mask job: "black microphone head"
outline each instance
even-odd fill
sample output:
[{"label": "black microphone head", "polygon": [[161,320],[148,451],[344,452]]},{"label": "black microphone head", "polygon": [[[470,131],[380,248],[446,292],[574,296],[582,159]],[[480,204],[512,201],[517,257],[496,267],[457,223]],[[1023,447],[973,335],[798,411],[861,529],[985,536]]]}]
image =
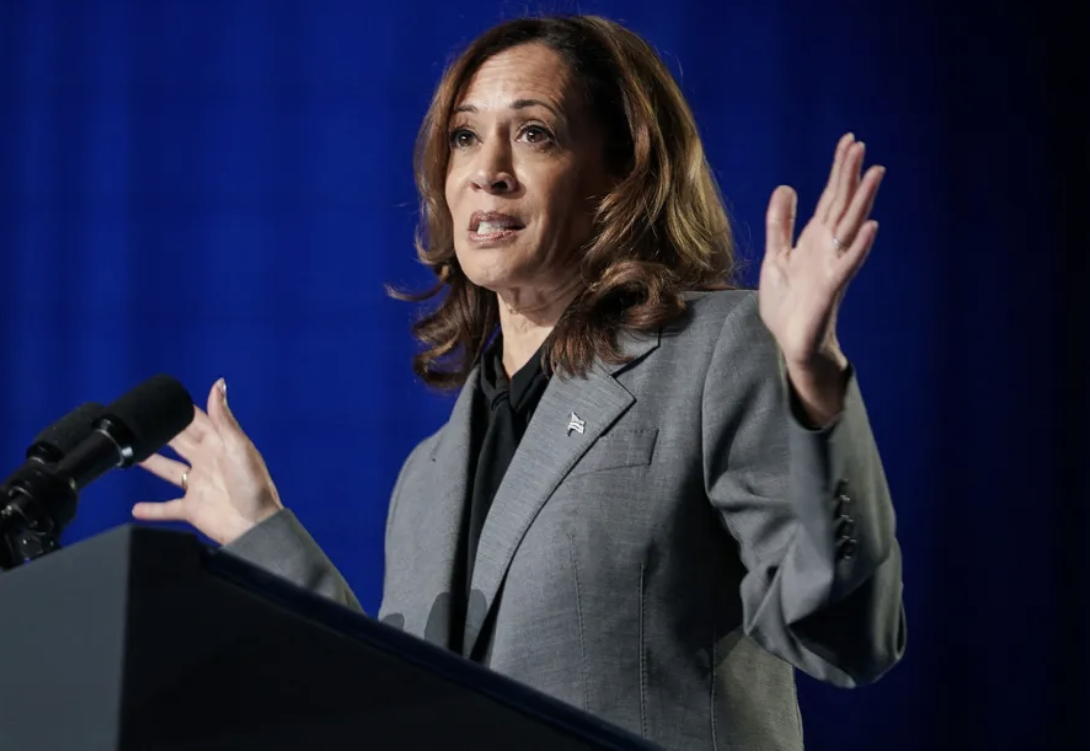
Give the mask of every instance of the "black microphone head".
[{"label": "black microphone head", "polygon": [[168,375],[160,375],[151,378],[133,389],[107,407],[106,416],[113,430],[121,429],[124,437],[114,437],[131,449],[132,457],[126,459],[122,466],[145,460],[159,450],[191,423],[194,416],[194,406],[191,396],[181,383]]},{"label": "black microphone head", "polygon": [[105,414],[106,410],[100,403],[87,402],[78,407],[41,432],[26,451],[26,459],[48,463],[56,463],[73,450],[94,431],[94,422]]}]

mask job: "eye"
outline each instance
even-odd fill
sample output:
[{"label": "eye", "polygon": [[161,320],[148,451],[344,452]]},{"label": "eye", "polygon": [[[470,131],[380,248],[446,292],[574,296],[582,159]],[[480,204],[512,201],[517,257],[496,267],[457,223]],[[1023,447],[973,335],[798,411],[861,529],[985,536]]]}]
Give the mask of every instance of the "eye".
[{"label": "eye", "polygon": [[523,131],[523,136],[530,144],[547,144],[553,140],[552,134],[545,128],[539,125],[529,125]]},{"label": "eye", "polygon": [[470,146],[474,143],[475,135],[469,130],[465,128],[457,128],[451,131],[449,138],[451,148],[464,148]]}]

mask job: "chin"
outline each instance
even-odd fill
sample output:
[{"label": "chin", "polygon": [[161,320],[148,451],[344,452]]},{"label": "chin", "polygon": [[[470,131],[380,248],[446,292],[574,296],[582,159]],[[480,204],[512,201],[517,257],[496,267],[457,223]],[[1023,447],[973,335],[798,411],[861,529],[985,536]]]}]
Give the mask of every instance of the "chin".
[{"label": "chin", "polygon": [[475,269],[470,266],[464,265],[462,269],[468,280],[475,286],[493,291],[492,292],[509,287],[510,276],[495,270],[485,270]]},{"label": "chin", "polygon": [[495,291],[517,286],[524,277],[505,260],[485,259],[493,255],[488,251],[472,250],[466,255],[459,255],[459,263],[463,272],[471,283],[479,287]]}]

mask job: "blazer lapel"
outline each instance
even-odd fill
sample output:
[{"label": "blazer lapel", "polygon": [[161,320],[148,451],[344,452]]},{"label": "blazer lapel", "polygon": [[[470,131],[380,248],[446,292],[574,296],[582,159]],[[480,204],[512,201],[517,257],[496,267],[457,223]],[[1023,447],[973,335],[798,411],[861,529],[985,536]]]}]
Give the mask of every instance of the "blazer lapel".
[{"label": "blazer lapel", "polygon": [[[464,641],[467,656],[474,656],[487,615],[494,609],[497,596],[517,548],[536,516],[558,485],[587,450],[636,400],[613,376],[630,365],[607,366],[597,361],[585,379],[554,377],[543,395],[490,507],[479,541],[473,574]],[[635,361],[658,345],[657,335],[622,340],[623,351]]]},{"label": "blazer lapel", "polygon": [[470,374],[454,406],[450,419],[437,439],[431,454],[431,471],[428,490],[434,497],[434,504],[420,507],[419,531],[435,533],[428,540],[431,549],[424,554],[430,566],[426,583],[419,583],[415,588],[425,588],[436,596],[425,629],[425,638],[447,647],[450,642],[454,590],[463,590],[465,585],[452,583],[459,551],[459,542],[466,505],[468,479],[471,460],[471,434],[473,413],[477,396],[477,372],[475,368]]}]

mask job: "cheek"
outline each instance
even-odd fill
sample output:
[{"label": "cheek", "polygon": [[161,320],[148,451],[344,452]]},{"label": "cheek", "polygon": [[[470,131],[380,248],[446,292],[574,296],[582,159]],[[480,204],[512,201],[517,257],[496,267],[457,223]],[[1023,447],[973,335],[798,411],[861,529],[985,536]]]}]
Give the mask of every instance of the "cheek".
[{"label": "cheek", "polygon": [[448,171],[444,187],[444,197],[449,208],[453,209],[456,203],[458,193],[456,189],[457,183],[457,177],[453,171]]},{"label": "cheek", "polygon": [[[546,209],[552,221],[565,225],[571,221],[577,213],[583,188],[577,171],[571,170],[555,173],[541,177],[539,184],[541,191],[542,204]],[[556,232],[563,228],[554,228]]]},{"label": "cheek", "polygon": [[586,175],[574,171],[557,182],[551,203],[555,217],[562,220],[565,227],[559,230],[569,236],[579,236],[578,241],[585,235],[592,222],[592,217],[596,201],[593,197],[597,189]]},{"label": "cheek", "polygon": [[463,161],[452,156],[448,161],[445,175],[444,192],[448,206],[453,207],[468,195],[466,189],[469,183],[468,176],[469,167]]}]

